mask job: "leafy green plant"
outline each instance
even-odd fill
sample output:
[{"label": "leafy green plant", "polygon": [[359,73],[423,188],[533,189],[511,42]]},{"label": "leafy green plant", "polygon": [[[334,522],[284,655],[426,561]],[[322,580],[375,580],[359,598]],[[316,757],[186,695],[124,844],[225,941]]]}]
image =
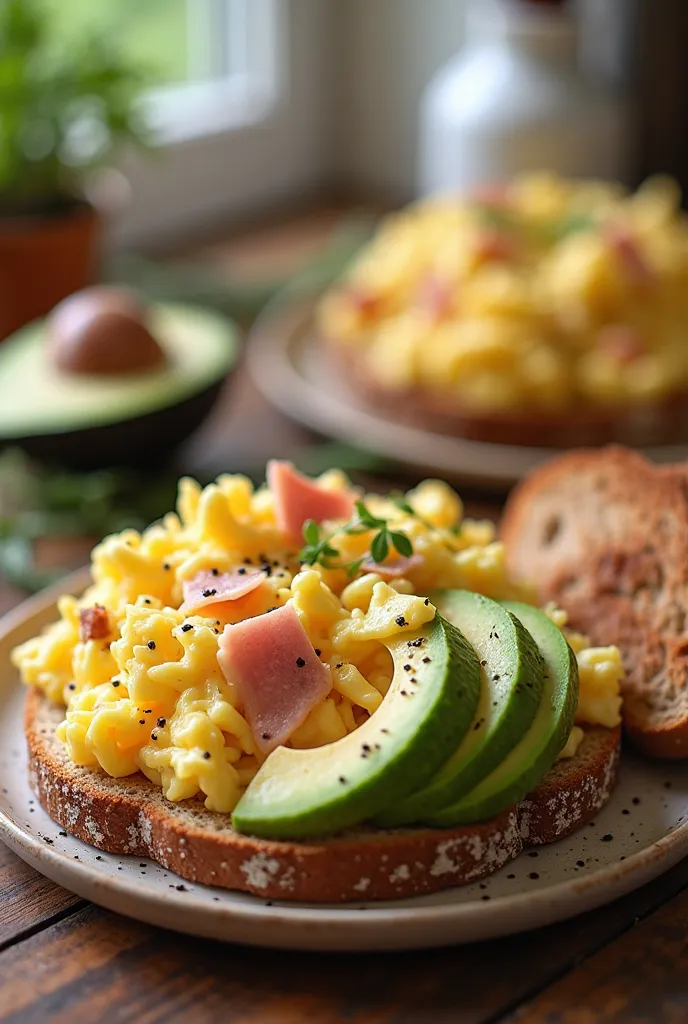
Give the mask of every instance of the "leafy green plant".
[{"label": "leafy green plant", "polygon": [[[301,562],[308,565],[320,564],[327,568],[345,569],[350,576],[354,577],[368,556],[376,563],[383,563],[393,547],[399,555],[408,557],[414,552],[410,538],[404,532],[390,529],[388,521],[374,516],[362,501],[355,502],[356,513],[348,523],[329,534],[323,534],[318,524],[311,520],[307,520],[303,527],[303,536],[306,543],[299,555]],[[369,532],[373,531],[369,554],[349,562],[338,561],[341,552],[330,543],[337,533],[353,535]]]},{"label": "leafy green plant", "polygon": [[1,0],[0,5],[0,209],[2,213],[46,212],[73,197],[85,172],[102,165],[109,159],[116,144],[124,141],[145,142],[146,134],[136,100],[149,77],[145,69],[121,55],[105,33],[86,32],[69,50],[55,46],[51,13],[41,0]]}]

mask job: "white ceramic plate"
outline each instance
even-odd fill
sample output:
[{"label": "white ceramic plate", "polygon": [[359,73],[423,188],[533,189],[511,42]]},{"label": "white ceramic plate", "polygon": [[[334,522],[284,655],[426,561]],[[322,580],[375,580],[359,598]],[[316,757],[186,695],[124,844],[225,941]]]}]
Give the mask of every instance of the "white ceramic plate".
[{"label": "white ceramic plate", "polygon": [[688,772],[683,766],[653,765],[624,756],[620,786],[596,822],[561,843],[525,854],[485,881],[432,896],[403,901],[342,907],[267,902],[255,897],[191,884],[149,861],[104,854],[67,835],[42,811],[29,787],[22,727],[23,692],[8,658],[13,645],[29,637],[55,616],[54,597],[65,589],[76,593],[84,586],[84,573],[30,600],[0,622],[0,837],[21,857],[40,872],[79,895],[105,907],[152,924],[207,937],[264,946],[317,950],[373,950],[418,948],[485,939],[524,930],[569,917],[613,900],[667,870],[688,852]]},{"label": "white ceramic plate", "polygon": [[[256,386],[271,403],[291,418],[318,432],[375,452],[425,473],[431,473],[496,490],[505,490],[537,466],[562,452],[554,449],[494,444],[457,438],[408,425],[395,423],[363,406],[355,393],[329,363],[312,328],[313,293],[279,298],[267,307],[252,330],[246,355],[249,371]],[[643,452],[656,462],[680,461],[688,457],[688,444],[647,447]]]}]

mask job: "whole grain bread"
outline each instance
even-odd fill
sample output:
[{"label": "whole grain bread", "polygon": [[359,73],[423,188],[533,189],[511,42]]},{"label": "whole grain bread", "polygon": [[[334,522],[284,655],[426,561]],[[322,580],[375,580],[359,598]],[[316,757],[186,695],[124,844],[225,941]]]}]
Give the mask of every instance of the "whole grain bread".
[{"label": "whole grain bread", "polygon": [[593,818],[609,798],[618,773],[620,730],[589,729],[575,758],[559,763],[527,801],[484,823],[447,830],[419,829],[382,830],[363,827],[319,842],[274,842],[238,834],[228,824],[228,816],[207,811],[200,802],[169,803],[158,789],[141,775],[117,780],[95,770],[73,765],[55,733],[64,711],[48,702],[35,688],[27,694],[25,721],[31,783],[43,807],[54,821],[79,839],[110,853],[149,857],[189,881],[250,892],[268,899],[335,903],[353,901],[408,898],[472,882],[493,872],[518,855],[525,846],[564,837]]},{"label": "whole grain bread", "polygon": [[625,730],[636,746],[649,755],[669,759],[688,758],[688,471],[685,466],[658,468],[638,454],[615,446],[597,451],[577,451],[561,456],[534,472],[510,497],[500,528],[506,547],[508,567],[516,577],[534,582],[541,602],[552,600],[568,612],[571,625],[588,634],[596,645],[618,644],[623,656],[627,676],[623,685]]}]

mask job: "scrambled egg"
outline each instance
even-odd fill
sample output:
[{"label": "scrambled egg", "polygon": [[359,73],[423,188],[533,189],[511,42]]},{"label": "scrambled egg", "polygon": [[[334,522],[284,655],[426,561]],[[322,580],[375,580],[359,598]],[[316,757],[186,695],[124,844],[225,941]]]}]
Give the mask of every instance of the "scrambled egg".
[{"label": "scrambled egg", "polygon": [[[17,648],[12,656],[26,684],[40,687],[51,701],[65,706],[65,718],[57,732],[74,764],[98,767],[116,778],[142,771],[171,801],[201,796],[209,809],[229,813],[257,771],[262,759],[233,687],[226,680],[217,661],[218,639],[224,626],[291,602],[319,657],[331,667],[332,689],[290,738],[292,747],[310,747],[329,743],[356,729],[377,709],[392,680],[392,660],[381,640],[399,633],[398,616],[413,631],[434,617],[434,607],[421,596],[435,587],[471,589],[491,597],[528,600],[532,595],[507,577],[502,545],[495,541],[492,524],[464,519],[461,501],[445,483],[427,480],[405,496],[404,508],[390,498],[366,495],[366,508],[408,535],[418,558],[409,563],[408,576],[384,581],[382,572],[359,571],[352,580],[343,569],[301,565],[296,548],[277,529],[272,493],[240,476],[223,476],[203,490],[190,478],[180,481],[177,511],[141,533],[130,530],[108,537],[92,551],[92,585],[81,598],[63,597],[58,604],[60,618],[43,633]],[[616,648],[590,649],[582,636],[569,634],[581,669],[581,697],[577,721],[613,725],[619,721],[621,663]],[[261,586],[241,598],[204,607],[201,613],[187,616],[181,610],[183,584],[201,571],[231,571],[243,565],[260,566],[267,574]],[[326,525],[343,562],[365,556],[371,541],[370,532],[344,533],[337,522]],[[96,607],[107,632],[84,639],[80,638],[80,611]],[[320,478],[319,485],[336,490],[349,486],[344,475],[333,471]],[[550,612],[559,626],[564,624],[563,612]]]},{"label": "scrambled egg", "polygon": [[664,178],[649,179],[633,196],[614,185],[591,181],[567,181],[550,174],[532,174],[517,178],[509,185],[465,197],[433,197],[386,218],[339,284],[323,299],[319,316],[322,333],[350,357],[354,351],[370,377],[384,387],[401,390],[417,386],[439,392],[477,411],[568,408],[576,403],[603,405],[651,400],[688,386],[688,348],[683,342],[688,315],[688,229],[680,211],[680,197],[676,183]]}]

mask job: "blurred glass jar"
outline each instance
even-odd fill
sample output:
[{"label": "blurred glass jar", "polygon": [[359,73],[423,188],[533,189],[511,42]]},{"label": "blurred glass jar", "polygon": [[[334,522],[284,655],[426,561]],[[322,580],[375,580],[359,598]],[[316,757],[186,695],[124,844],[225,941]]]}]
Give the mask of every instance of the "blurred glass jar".
[{"label": "blurred glass jar", "polygon": [[422,98],[420,122],[419,193],[467,189],[477,184],[502,180],[525,170],[546,169],[565,175],[627,180],[629,169],[628,116],[625,102],[616,92],[585,80],[578,67],[578,20],[568,5],[527,0],[473,0],[467,12],[467,37],[464,49],[433,77]]}]

